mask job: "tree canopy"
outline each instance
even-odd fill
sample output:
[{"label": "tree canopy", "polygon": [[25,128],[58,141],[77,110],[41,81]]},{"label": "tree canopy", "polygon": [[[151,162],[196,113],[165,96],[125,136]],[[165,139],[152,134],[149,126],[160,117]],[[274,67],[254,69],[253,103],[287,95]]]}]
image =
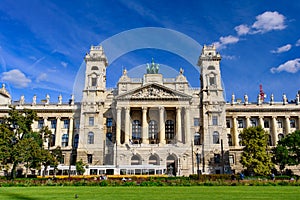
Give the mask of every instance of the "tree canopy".
[{"label": "tree canopy", "polygon": [[32,123],[37,119],[37,115],[35,111],[27,109],[18,110],[12,106],[8,113],[8,116],[4,118],[0,126],[0,168],[10,171],[11,178],[15,178],[17,166],[22,162],[26,168],[40,169],[42,163],[48,163],[52,164],[56,160],[54,155],[44,148],[44,144],[49,136],[49,132],[48,128],[44,128],[39,132],[34,132],[32,129]]},{"label": "tree canopy", "polygon": [[273,149],[273,155],[274,153],[273,159],[274,163],[278,164],[280,168],[280,170],[282,170],[287,166],[285,165],[291,166],[300,164],[300,131],[298,130],[294,132],[285,136],[285,137],[278,141],[278,145]]},{"label": "tree canopy", "polygon": [[272,169],[274,165],[272,162],[271,158],[271,154],[269,153],[268,140],[268,135],[264,130],[262,127],[258,126],[259,127],[252,127],[246,128],[242,131],[240,135],[242,139],[242,143],[244,146],[243,151],[241,157],[241,163],[246,169],[249,173],[253,173],[257,175],[267,175],[271,173],[271,169]]}]

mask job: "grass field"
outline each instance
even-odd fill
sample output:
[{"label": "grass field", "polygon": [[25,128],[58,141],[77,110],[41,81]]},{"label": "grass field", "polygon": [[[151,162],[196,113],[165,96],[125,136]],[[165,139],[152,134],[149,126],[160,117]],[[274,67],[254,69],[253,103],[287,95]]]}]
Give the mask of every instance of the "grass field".
[{"label": "grass field", "polygon": [[293,200],[300,199],[300,187],[292,186],[209,186],[187,187],[110,187],[93,187],[82,186],[78,187],[4,187],[0,188],[0,200],[55,200],[61,199],[64,200],[75,199],[75,195],[77,194],[79,200],[92,200],[96,199],[103,200],[142,200],[147,199],[155,200],[170,199],[174,200],[215,199],[229,200],[242,199],[267,199],[272,200],[276,199]]}]

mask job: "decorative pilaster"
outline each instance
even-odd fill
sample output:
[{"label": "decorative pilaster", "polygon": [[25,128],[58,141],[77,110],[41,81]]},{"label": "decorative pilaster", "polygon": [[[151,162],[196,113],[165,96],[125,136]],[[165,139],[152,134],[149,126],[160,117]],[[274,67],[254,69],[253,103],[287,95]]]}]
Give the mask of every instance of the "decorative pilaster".
[{"label": "decorative pilaster", "polygon": [[159,107],[159,121],[160,119],[159,126],[160,132],[159,132],[160,134],[159,139],[161,144],[165,144],[166,143],[165,138],[165,127],[164,112],[164,107]]},{"label": "decorative pilaster", "polygon": [[177,142],[182,142],[182,128],[181,123],[182,125],[181,120],[181,109],[182,108],[178,107],[176,109],[176,130]]}]

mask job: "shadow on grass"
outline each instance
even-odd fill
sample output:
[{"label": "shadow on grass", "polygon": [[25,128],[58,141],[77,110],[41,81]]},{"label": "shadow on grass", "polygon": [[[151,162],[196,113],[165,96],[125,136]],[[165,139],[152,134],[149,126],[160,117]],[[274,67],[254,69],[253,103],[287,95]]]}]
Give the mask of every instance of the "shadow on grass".
[{"label": "shadow on grass", "polygon": [[[0,196],[3,196],[4,198],[5,199],[10,198],[8,199],[19,200],[38,200],[38,198],[31,197],[20,195],[22,194],[12,193],[6,192],[2,192]],[[8,198],[5,198],[6,197]]]}]

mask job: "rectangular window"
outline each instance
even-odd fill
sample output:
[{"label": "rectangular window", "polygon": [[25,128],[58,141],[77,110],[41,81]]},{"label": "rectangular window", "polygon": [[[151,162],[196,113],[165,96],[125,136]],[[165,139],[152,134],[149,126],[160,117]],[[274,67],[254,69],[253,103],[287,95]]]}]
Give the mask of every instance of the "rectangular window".
[{"label": "rectangular window", "polygon": [[200,124],[199,118],[194,118],[194,126],[199,126]]},{"label": "rectangular window", "polygon": [[210,86],[211,85],[215,85],[215,77],[209,77]]},{"label": "rectangular window", "polygon": [[107,118],[106,125],[108,127],[112,127],[113,119],[111,118]]},{"label": "rectangular window", "polygon": [[252,127],[256,127],[257,126],[257,122],[256,119],[251,119],[251,125]]},{"label": "rectangular window", "polygon": [[290,128],[296,128],[296,123],[295,119],[291,119],[290,122]]},{"label": "rectangular window", "polygon": [[44,120],[42,119],[40,120],[38,120],[38,129],[39,129],[43,128],[44,124]]},{"label": "rectangular window", "polygon": [[87,160],[89,164],[92,164],[93,162],[93,155],[91,154],[87,154]]},{"label": "rectangular window", "polygon": [[78,129],[79,129],[80,125],[80,121],[81,120],[77,119],[75,121],[75,128]]},{"label": "rectangular window", "polygon": [[226,122],[226,126],[227,128],[231,128],[231,124],[229,119],[227,119]]},{"label": "rectangular window", "polygon": [[70,120],[66,119],[64,121],[64,129],[68,129],[69,127],[69,121]]},{"label": "rectangular window", "polygon": [[212,119],[212,125],[216,126],[217,124],[218,126],[218,117],[217,116],[213,116]]},{"label": "rectangular window", "polygon": [[229,155],[229,164],[234,164],[234,155]]},{"label": "rectangular window", "polygon": [[94,126],[94,117],[89,117],[89,126]]},{"label": "rectangular window", "polygon": [[264,120],[264,128],[270,128],[269,121],[270,120]]},{"label": "rectangular window", "polygon": [[56,121],[57,123],[56,119],[52,119],[51,122],[51,127],[52,129],[56,129]]},{"label": "rectangular window", "polygon": [[93,78],[91,79],[92,81],[91,86],[96,86],[97,84],[97,78]]},{"label": "rectangular window", "polygon": [[277,121],[278,128],[282,128],[282,121],[277,120],[279,121]]},{"label": "rectangular window", "polygon": [[244,128],[244,121],[242,119],[238,119],[238,128]]}]

